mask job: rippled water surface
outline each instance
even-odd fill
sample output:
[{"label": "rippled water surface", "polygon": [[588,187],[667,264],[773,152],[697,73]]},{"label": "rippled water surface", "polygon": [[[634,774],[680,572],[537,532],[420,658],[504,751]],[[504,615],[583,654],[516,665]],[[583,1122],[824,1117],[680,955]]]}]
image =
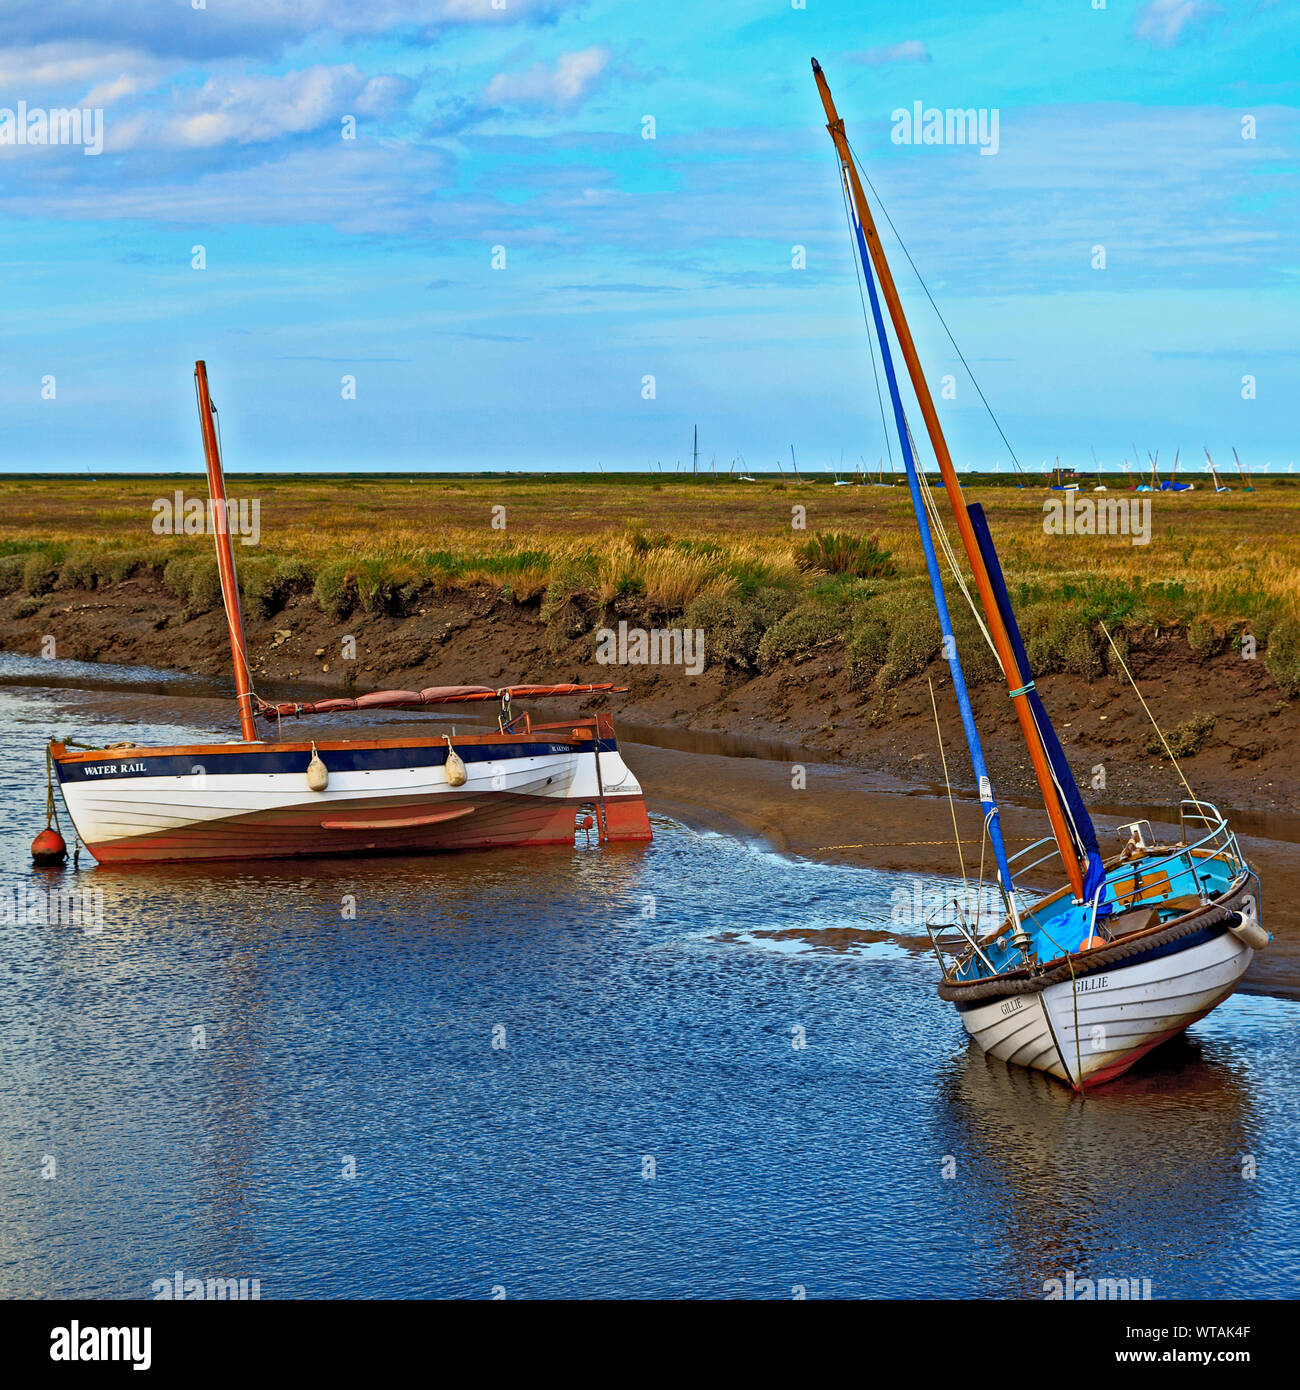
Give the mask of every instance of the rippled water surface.
[{"label": "rippled water surface", "polygon": [[[1154,1296],[1296,1296],[1298,1005],[1262,997],[1236,997],[1117,1084],[1082,1102],[1047,1080],[984,1060],[933,993],[934,959],[889,934],[891,874],[798,862],[657,817],[653,845],[262,865],[68,870],[49,879],[29,866],[27,844],[43,822],[45,737],[162,742],[231,736],[228,707],[159,676],[71,667],[0,660],[0,729],[6,750],[0,838],[0,1294],[144,1297],[159,1277],[256,1277],[263,1297],[556,1296],[1041,1296],[1047,1278],[1150,1278]],[[101,890],[105,924],[100,934],[18,921],[16,892],[52,882]]]}]

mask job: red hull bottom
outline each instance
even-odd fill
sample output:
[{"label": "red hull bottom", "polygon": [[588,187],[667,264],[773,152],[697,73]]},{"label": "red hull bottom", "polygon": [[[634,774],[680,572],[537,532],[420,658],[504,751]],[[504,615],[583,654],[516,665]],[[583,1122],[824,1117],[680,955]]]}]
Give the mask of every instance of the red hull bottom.
[{"label": "red hull bottom", "polygon": [[1115,1080],[1129,1071],[1139,1060],[1157,1047],[1182,1033],[1191,1025],[1207,1015],[1233,992],[1229,991],[1211,1005],[1135,1049],[1086,1079],[1082,1087],[1076,1085],[1072,1089],[1086,1091]]},{"label": "red hull bottom", "polygon": [[[102,864],[212,860],[271,859],[385,853],[419,853],[471,849],[575,844],[575,814],[586,802],[492,792],[489,796],[437,797],[438,815],[431,815],[429,802],[379,805],[358,801],[328,807],[302,806],[191,824],[185,827],[113,841],[88,844],[87,849]],[[605,810],[605,838],[610,842],[649,842],[653,836],[642,796],[608,797]]]}]

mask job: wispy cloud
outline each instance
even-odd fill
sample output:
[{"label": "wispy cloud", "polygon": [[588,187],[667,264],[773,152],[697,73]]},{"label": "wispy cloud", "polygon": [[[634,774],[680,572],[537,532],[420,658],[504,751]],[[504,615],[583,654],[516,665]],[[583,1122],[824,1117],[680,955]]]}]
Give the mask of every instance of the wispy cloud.
[{"label": "wispy cloud", "polygon": [[272,75],[210,77],[200,88],[185,92],[179,100],[180,109],[162,116],[141,115],[116,125],[108,147],[119,150],[150,143],[176,148],[208,148],[233,142],[241,144],[260,143],[319,130],[328,123],[338,123],[342,116],[382,114],[412,89],[408,80],[392,76],[367,77],[353,64],[335,66],[319,66]]},{"label": "wispy cloud", "polygon": [[932,60],[924,41],[916,40],[908,40],[890,46],[852,52],[846,55],[847,61],[858,64],[874,66],[913,62],[929,64]]},{"label": "wispy cloud", "polygon": [[423,42],[447,27],[550,23],[566,11],[579,9],[583,0],[510,0],[501,8],[486,0],[368,0],[363,4],[341,4],[336,0],[215,0],[198,9],[174,0],[134,0],[128,5],[115,5],[96,0],[10,0],[0,12],[0,49],[65,41],[70,33],[86,43],[113,43],[155,56],[174,59],[216,59],[222,57],[277,54],[293,43],[328,33],[343,38],[385,35]]},{"label": "wispy cloud", "polygon": [[1222,12],[1219,6],[1208,0],[1148,0],[1138,10],[1135,21],[1135,33],[1137,37],[1159,47],[1167,47],[1176,44],[1187,29],[1201,24],[1211,17]]},{"label": "wispy cloud", "polygon": [[612,59],[612,49],[602,44],[580,50],[561,54],[552,67],[538,61],[520,73],[499,73],[487,86],[486,98],[489,103],[503,105],[526,105],[569,108],[579,105],[599,86]]}]

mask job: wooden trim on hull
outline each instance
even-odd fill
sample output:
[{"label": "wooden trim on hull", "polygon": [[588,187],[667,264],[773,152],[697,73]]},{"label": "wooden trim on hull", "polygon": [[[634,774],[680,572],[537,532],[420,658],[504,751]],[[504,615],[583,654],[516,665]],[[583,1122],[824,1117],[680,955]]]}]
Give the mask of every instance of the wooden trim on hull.
[{"label": "wooden trim on hull", "polygon": [[405,818],[383,817],[372,819],[324,819],[320,823],[322,829],[343,831],[356,830],[376,831],[395,830],[429,826],[464,817],[473,813],[478,808],[472,804],[432,814]]},{"label": "wooden trim on hull", "polygon": [[[314,739],[294,739],[156,746],[128,744],[115,748],[93,749],[71,749],[56,740],[49,745],[56,765],[73,766],[84,764],[128,762],[140,758],[214,756],[248,754],[310,754],[313,747],[323,755],[329,752],[432,748],[446,750],[443,732],[413,737],[394,738],[320,737]],[[539,742],[561,744],[581,750],[592,744],[594,733],[603,743],[615,738],[612,716],[603,713],[579,716],[559,724],[534,725],[526,732],[507,734],[486,730],[479,732],[461,731],[452,739],[456,748],[512,748]]]},{"label": "wooden trim on hull", "polygon": [[[495,847],[572,846],[575,839],[575,814],[589,800],[531,796],[504,792],[429,815],[428,800],[383,806],[390,815],[377,814],[379,807],[355,803],[347,808],[355,815],[350,826],[343,807],[330,807],[329,829],[322,822],[320,804],[307,804],[194,823],[167,831],[86,845],[99,864],[219,860],[240,860],[384,853],[417,853]],[[609,797],[607,805],[608,839],[615,842],[648,842],[652,836],[643,796]]]}]

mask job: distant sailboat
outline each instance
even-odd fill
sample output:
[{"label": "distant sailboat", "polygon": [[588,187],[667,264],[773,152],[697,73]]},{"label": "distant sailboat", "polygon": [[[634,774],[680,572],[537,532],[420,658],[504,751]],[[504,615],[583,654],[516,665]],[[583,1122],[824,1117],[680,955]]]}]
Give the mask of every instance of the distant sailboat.
[{"label": "distant sailboat", "polygon": [[1059,455],[1057,456],[1055,475],[1056,481],[1052,486],[1051,490],[1058,491],[1079,491],[1079,486],[1077,482],[1065,483],[1061,467]]},{"label": "distant sailboat", "polygon": [[1237,469],[1245,484],[1243,491],[1252,492],[1255,490],[1250,475],[1244,470],[1236,449],[1234,446],[1233,454]]},{"label": "distant sailboat", "polygon": [[[983,508],[965,499],[848,141],[821,67],[811,64],[836,152],[869,301],[932,594],[996,873],[987,921],[983,881],[974,899],[959,897],[949,921],[925,921],[942,973],[938,994],[954,1004],[967,1031],[984,1050],[1001,1059],[1037,1068],[1079,1089],[1121,1076],[1140,1057],[1202,1016],[1233,992],[1256,952],[1270,940],[1259,922],[1259,884],[1225,819],[1214,807],[1191,796],[1181,804],[1179,842],[1159,844],[1145,820],[1125,827],[1123,851],[1107,859],[1035,684]],[[980,600],[986,633],[1008,689],[1051,828],[1051,836],[1009,860],[955,639],[931,529],[938,508],[916,459],[890,349],[882,299],[908,372]],[[1044,897],[1028,886],[1058,856],[1068,882]],[[954,558],[953,579],[975,609]]]},{"label": "distant sailboat", "polygon": [[1180,448],[1176,452],[1175,459],[1170,478],[1160,483],[1160,490],[1176,492],[1191,491],[1194,487],[1193,483],[1179,481],[1177,476],[1180,456]]},{"label": "distant sailboat", "polygon": [[1218,474],[1207,446],[1205,446],[1205,452],[1207,460],[1207,464],[1211,472],[1215,485],[1214,490],[1216,494],[1230,491]]}]

